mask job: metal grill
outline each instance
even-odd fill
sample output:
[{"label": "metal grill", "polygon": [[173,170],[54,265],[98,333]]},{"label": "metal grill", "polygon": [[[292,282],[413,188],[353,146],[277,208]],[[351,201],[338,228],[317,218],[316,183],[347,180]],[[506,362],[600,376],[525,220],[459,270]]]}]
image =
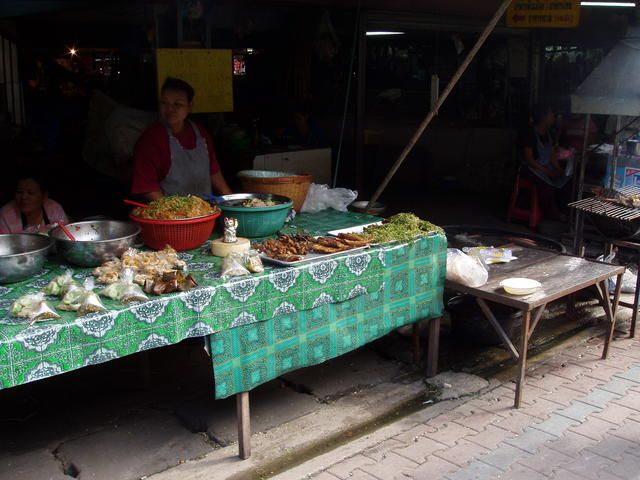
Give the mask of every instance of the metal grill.
[{"label": "metal grill", "polygon": [[[607,217],[624,221],[631,221],[640,218],[640,208],[621,205],[605,200],[598,196],[584,199],[568,204],[568,206],[582,211]],[[634,195],[640,195],[640,188],[635,186],[626,186],[615,191],[617,197],[622,198]]]}]

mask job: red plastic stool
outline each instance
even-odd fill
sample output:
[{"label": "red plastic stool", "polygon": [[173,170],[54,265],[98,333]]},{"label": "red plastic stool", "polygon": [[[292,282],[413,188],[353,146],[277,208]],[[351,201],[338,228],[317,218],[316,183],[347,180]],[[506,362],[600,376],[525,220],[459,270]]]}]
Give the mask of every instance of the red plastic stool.
[{"label": "red plastic stool", "polygon": [[[538,190],[535,184],[526,178],[519,175],[513,189],[509,206],[507,213],[507,222],[510,223],[512,219],[524,220],[528,221],[529,227],[534,230],[543,217],[542,212],[539,206],[539,199]],[[529,197],[529,208],[518,207],[517,204],[521,191],[527,193]]]}]

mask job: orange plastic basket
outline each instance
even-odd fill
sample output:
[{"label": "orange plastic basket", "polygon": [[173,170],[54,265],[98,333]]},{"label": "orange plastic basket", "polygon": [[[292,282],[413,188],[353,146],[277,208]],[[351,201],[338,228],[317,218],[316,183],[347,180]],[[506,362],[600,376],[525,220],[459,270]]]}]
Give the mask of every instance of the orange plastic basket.
[{"label": "orange plastic basket", "polygon": [[141,236],[144,243],[149,247],[156,250],[162,250],[168,245],[179,251],[191,250],[200,247],[210,236],[214,228],[216,219],[221,213],[220,209],[212,214],[200,217],[181,220],[160,220],[146,219],[130,215],[131,220],[138,224],[141,229]]}]

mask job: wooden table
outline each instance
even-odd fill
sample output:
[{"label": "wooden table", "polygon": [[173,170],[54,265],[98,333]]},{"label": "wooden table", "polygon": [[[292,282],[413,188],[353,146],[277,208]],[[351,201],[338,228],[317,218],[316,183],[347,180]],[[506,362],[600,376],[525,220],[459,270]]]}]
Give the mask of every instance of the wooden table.
[{"label": "wooden table", "polygon": [[[513,356],[518,360],[518,370],[514,406],[520,408],[526,368],[528,343],[539,322],[548,303],[589,287],[596,286],[609,323],[602,356],[603,359],[607,357],[609,345],[612,338],[615,325],[615,313],[618,305],[622,276],[625,270],[624,266],[618,266],[554,252],[515,246],[509,246],[518,259],[506,264],[494,264],[489,267],[489,280],[485,285],[475,288],[448,281],[446,287],[475,296],[478,303],[483,312]],[[512,307],[522,311],[522,335],[520,352],[512,343],[492,312],[487,301]],[[500,281],[512,277],[523,277],[537,280],[542,284],[542,288],[533,294],[522,296],[507,294],[500,286]],[[611,300],[606,280],[613,276],[618,276],[617,287]]]}]

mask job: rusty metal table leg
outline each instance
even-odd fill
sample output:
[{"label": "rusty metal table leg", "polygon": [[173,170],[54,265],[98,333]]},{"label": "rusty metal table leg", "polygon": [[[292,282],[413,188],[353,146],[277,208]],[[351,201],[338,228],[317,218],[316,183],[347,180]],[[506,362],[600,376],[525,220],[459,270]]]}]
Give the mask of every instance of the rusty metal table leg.
[{"label": "rusty metal table leg", "polygon": [[597,286],[601,297],[608,323],[608,327],[602,354],[602,359],[606,359],[608,355],[609,345],[613,338],[615,327],[615,317],[618,305],[623,273],[617,276],[616,286],[613,301],[610,300],[608,285],[606,280],[599,282]]},{"label": "rusty metal table leg", "polygon": [[244,460],[251,456],[251,436],[250,419],[249,396],[249,391],[236,393],[237,418],[239,453],[239,457]]},{"label": "rusty metal table leg", "polygon": [[419,321],[414,323],[412,327],[413,347],[413,362],[415,366],[420,365],[421,356],[421,342],[420,335],[421,325],[421,321]]},{"label": "rusty metal table leg", "polygon": [[637,266],[637,275],[636,286],[634,294],[634,298],[632,316],[631,324],[630,329],[630,333],[629,337],[634,339],[635,335],[636,325],[638,313],[639,300],[640,296],[640,260]]},{"label": "rusty metal table leg", "polygon": [[523,311],[522,326],[522,330],[521,349],[519,353],[518,374],[516,381],[516,386],[514,406],[516,408],[520,408],[522,397],[522,390],[524,385],[526,370],[527,351],[528,347],[530,321],[531,321],[531,311]]},{"label": "rusty metal table leg", "polygon": [[515,347],[504,330],[500,324],[497,320],[484,299],[476,297],[476,301],[483,312],[485,316],[501,339],[503,343],[509,350],[514,359],[518,361],[519,354]]},{"label": "rusty metal table leg", "polygon": [[439,345],[440,329],[441,317],[437,317],[429,320],[429,326],[428,349],[426,361],[426,376],[427,378],[435,376],[437,373],[438,365]]}]

